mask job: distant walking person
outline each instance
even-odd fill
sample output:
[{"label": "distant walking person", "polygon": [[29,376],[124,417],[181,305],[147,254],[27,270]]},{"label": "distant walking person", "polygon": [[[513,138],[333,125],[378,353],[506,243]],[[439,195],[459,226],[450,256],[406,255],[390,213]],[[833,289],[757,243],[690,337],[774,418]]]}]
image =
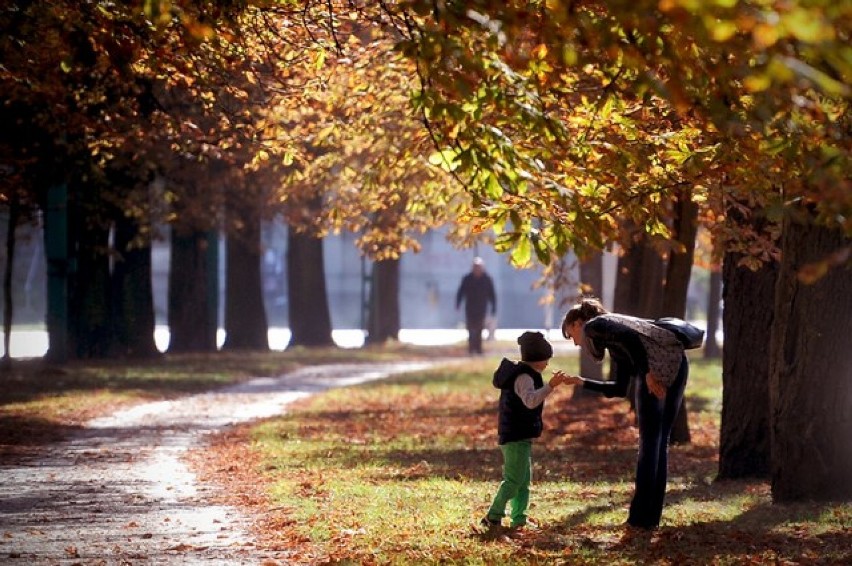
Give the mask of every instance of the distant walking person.
[{"label": "distant walking person", "polygon": [[600,361],[607,350],[616,367],[616,380],[604,382],[572,376],[566,378],[568,383],[582,384],[585,388],[601,392],[608,397],[626,397],[630,380],[635,380],[636,410],[638,418],[639,444],[634,493],[627,521],[629,527],[651,530],[657,528],[660,522],[666,488],[669,438],[674,420],[682,404],[689,368],[683,345],[672,331],[658,327],[648,320],[607,312],[597,299],[586,298],[566,312],[562,325],[562,334]]},{"label": "distant walking person", "polygon": [[485,325],[485,320],[489,305],[491,314],[496,315],[496,295],[492,279],[485,271],[483,260],[479,257],[475,257],[473,263],[471,271],[463,277],[456,295],[456,309],[459,310],[462,302],[465,302],[465,322],[468,333],[468,350],[470,354],[482,354],[482,332]]}]

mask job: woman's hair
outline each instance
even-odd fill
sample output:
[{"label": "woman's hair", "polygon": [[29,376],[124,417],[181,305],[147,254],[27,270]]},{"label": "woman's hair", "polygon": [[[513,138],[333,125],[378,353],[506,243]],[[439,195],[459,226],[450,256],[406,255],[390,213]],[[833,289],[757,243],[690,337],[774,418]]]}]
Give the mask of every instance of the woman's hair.
[{"label": "woman's hair", "polygon": [[605,314],[608,312],[603,306],[599,299],[592,297],[582,298],[580,302],[569,309],[564,318],[561,327],[564,338],[569,338],[565,328],[578,320],[586,322],[598,316]]}]

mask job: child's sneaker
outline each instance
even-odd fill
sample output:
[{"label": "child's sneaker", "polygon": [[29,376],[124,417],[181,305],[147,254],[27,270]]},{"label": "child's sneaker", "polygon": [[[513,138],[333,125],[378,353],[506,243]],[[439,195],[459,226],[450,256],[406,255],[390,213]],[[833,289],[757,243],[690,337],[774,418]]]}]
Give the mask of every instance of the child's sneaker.
[{"label": "child's sneaker", "polygon": [[492,519],[486,516],[481,519],[478,524],[476,530],[481,533],[492,533],[502,528],[502,523],[498,520]]},{"label": "child's sneaker", "polygon": [[514,530],[518,530],[533,531],[539,530],[539,525],[535,522],[529,519],[522,523],[514,524],[510,527]]}]

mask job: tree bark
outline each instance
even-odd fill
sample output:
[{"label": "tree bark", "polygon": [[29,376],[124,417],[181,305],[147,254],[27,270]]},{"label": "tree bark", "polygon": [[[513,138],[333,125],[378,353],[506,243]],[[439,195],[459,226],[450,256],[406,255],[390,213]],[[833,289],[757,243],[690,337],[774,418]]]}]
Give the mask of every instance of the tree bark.
[{"label": "tree bark", "polygon": [[72,355],[79,359],[93,359],[106,358],[109,354],[113,337],[112,330],[110,271],[108,250],[109,246],[109,226],[85,205],[78,204],[74,213],[69,217],[70,237],[75,252],[69,282],[69,317],[70,323],[69,346]]},{"label": "tree bark", "polygon": [[289,323],[291,334],[288,348],[299,346],[314,347],[333,346],[332,327],[325,279],[323,245],[322,239],[290,229],[287,238],[287,264]]},{"label": "tree bark", "polygon": [[[594,296],[601,297],[603,292],[603,253],[596,252],[587,259],[579,263],[580,287],[582,294],[589,294]],[[580,351],[580,376],[600,381],[603,377],[603,366],[583,347]],[[580,387],[574,387],[572,398],[600,396],[600,393]]]},{"label": "tree bark", "polygon": [[208,296],[213,287],[208,267],[207,247],[211,244],[207,232],[197,231],[181,232],[173,228],[171,239],[171,253],[169,271],[168,310],[168,320],[170,336],[168,353],[183,353],[216,352],[216,330],[217,322],[211,315]]},{"label": "tree bark", "polygon": [[12,195],[9,207],[9,216],[7,229],[5,266],[3,283],[4,315],[3,325],[4,331],[4,364],[11,364],[10,344],[13,320],[13,311],[12,288],[14,260],[16,245],[16,232],[20,209],[17,197]]},{"label": "tree bark", "polygon": [[[802,217],[787,217],[782,232],[782,257],[775,300],[775,321],[771,338],[770,391],[771,451],[772,455],[771,478],[773,501],[780,502],[811,500],[852,500],[852,352],[852,276],[849,259],[852,249],[852,238],[845,237],[841,230],[816,225],[807,210]],[[822,275],[821,267],[829,269]]]},{"label": "tree bark", "polygon": [[769,374],[769,333],[774,321],[773,305],[778,269],[777,263],[764,264],[757,272],[738,264],[741,254],[727,253],[723,263],[723,326],[725,338],[723,361],[723,388],[720,438],[719,479],[730,479],[768,476],[770,463],[768,378]]},{"label": "tree bark", "polygon": [[689,285],[694,259],[694,254],[697,231],[698,205],[691,200],[691,195],[689,191],[683,190],[678,194],[675,206],[675,213],[673,237],[682,247],[672,250],[666,268],[666,274],[664,290],[659,315],[684,318],[686,314],[686,307]]},{"label": "tree bark", "polygon": [[647,318],[655,317],[659,313],[663,294],[665,265],[661,257],[648,241],[648,237],[643,235],[618,259],[618,270],[616,281],[613,312]]},{"label": "tree bark", "polygon": [[148,240],[142,246],[137,240],[139,233],[139,225],[137,221],[119,213],[115,223],[114,247],[118,255],[112,271],[113,322],[114,334],[113,354],[121,357],[140,358],[150,358],[160,355],[154,339],[155,319],[152,280],[151,244]]},{"label": "tree bark", "polygon": [[[672,251],[669,258],[666,271],[666,279],[660,315],[681,318],[685,318],[688,290],[694,259],[694,253],[697,231],[698,205],[692,201],[690,191],[684,189],[679,191],[675,205],[675,214],[673,236],[681,247]],[[685,397],[673,425],[671,436],[671,443],[690,443],[691,437],[688,422],[688,411]]]},{"label": "tree bark", "polygon": [[226,244],[226,270],[225,325],[226,336],[222,350],[248,350],[265,351],[269,350],[268,333],[268,322],[263,298],[261,264],[261,225],[258,215],[240,214],[242,230],[228,234]]},{"label": "tree bark", "polygon": [[68,199],[68,190],[66,184],[57,184],[48,188],[44,205],[44,241],[47,266],[47,302],[46,323],[49,345],[45,360],[51,363],[62,363],[67,361],[71,356],[69,335],[70,331],[69,316],[70,259]]},{"label": "tree bark", "polygon": [[371,289],[371,296],[366,339],[366,344],[380,344],[390,340],[398,340],[400,325],[399,284],[400,280],[400,259],[385,259],[373,263]]},{"label": "tree bark", "polygon": [[722,297],[722,274],[719,269],[715,268],[710,271],[709,290],[707,313],[707,326],[705,338],[704,355],[704,359],[717,359],[721,357],[722,353],[717,336],[720,313],[720,304]]},{"label": "tree bark", "polygon": [[[664,289],[664,263],[660,255],[650,244],[646,235],[642,234],[626,252],[619,258],[614,297],[613,312],[646,318],[653,318],[659,313]],[[635,411],[635,389],[632,379],[626,395],[631,407]],[[610,378],[614,379],[616,369],[614,364],[610,358]]]}]

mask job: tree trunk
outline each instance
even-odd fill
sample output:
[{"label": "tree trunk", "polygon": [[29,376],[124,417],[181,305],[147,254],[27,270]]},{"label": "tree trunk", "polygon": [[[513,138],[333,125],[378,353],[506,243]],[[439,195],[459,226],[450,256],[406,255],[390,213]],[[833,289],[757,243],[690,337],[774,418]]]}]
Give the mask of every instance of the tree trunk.
[{"label": "tree trunk", "polygon": [[287,264],[289,323],[291,336],[288,348],[299,346],[314,347],[333,346],[332,329],[325,278],[323,248],[322,239],[290,229],[287,238]]},{"label": "tree trunk", "polygon": [[[772,333],[769,388],[770,392],[771,450],[772,456],[771,477],[773,501],[778,502],[813,500],[852,500],[852,352],[852,274],[849,259],[852,241],[839,230],[816,225],[810,217],[800,219],[787,217],[782,232],[782,257],[775,300],[775,322]],[[820,267],[829,269],[822,275]]]},{"label": "tree trunk", "polygon": [[663,294],[665,265],[661,257],[648,241],[647,236],[643,235],[618,259],[618,270],[616,281],[613,312],[647,318],[655,317],[659,313]]},{"label": "tree trunk", "polygon": [[661,310],[655,315],[684,318],[686,314],[686,307],[689,284],[693,265],[697,228],[698,206],[693,202],[689,191],[681,190],[678,195],[675,210],[673,237],[682,248],[672,250],[666,268],[666,275],[664,291],[661,303]]},{"label": "tree trunk", "polygon": [[757,271],[738,265],[741,255],[727,253],[723,263],[723,326],[725,338],[723,361],[723,392],[720,438],[719,479],[730,479],[768,476],[770,462],[768,377],[769,373],[769,330],[773,325],[773,306],[778,267],[775,263],[765,264]]},{"label": "tree trunk", "polygon": [[[661,305],[664,286],[664,263],[660,255],[650,244],[646,235],[641,234],[633,246],[619,258],[614,299],[613,312],[652,319],[658,314]],[[626,395],[631,407],[635,411],[635,389],[632,379]],[[610,378],[615,379],[615,365],[610,358]]]},{"label": "tree trunk", "polygon": [[137,240],[139,233],[139,223],[123,214],[118,214],[115,224],[114,248],[118,255],[112,271],[113,320],[114,336],[113,353],[119,357],[142,358],[150,358],[160,355],[154,339],[155,321],[152,281],[152,266],[150,241],[141,246]]},{"label": "tree trunk", "polygon": [[[679,190],[676,203],[673,236],[681,248],[673,250],[668,260],[665,286],[660,315],[685,318],[688,289],[692,271],[697,230],[698,205],[692,201],[690,190]],[[691,442],[691,436],[688,423],[688,413],[685,397],[674,423],[671,434],[671,442],[681,444]]]},{"label": "tree trunk", "polygon": [[398,340],[400,324],[399,288],[400,276],[400,259],[387,259],[373,262],[370,308],[368,322],[366,344],[380,344],[390,340]]},{"label": "tree trunk", "polygon": [[[603,254],[598,251],[579,264],[580,284],[581,294],[586,294],[601,297],[603,293]],[[580,351],[580,376],[599,381],[603,379],[603,366],[583,347]],[[574,387],[573,398],[600,396],[597,392],[580,387]]]},{"label": "tree trunk", "polygon": [[261,267],[261,227],[259,217],[242,214],[240,225],[244,228],[238,233],[228,233],[226,245],[226,270],[225,325],[226,336],[222,350],[250,350],[265,351],[269,350],[267,317],[263,299]]},{"label": "tree trunk", "polygon": [[200,231],[190,231],[183,233],[173,228],[171,239],[171,253],[169,271],[168,306],[168,320],[170,335],[168,353],[177,353],[216,352],[216,330],[217,322],[211,312],[208,296],[215,286],[210,280],[211,276],[208,266],[208,247],[211,243],[208,233]]},{"label": "tree trunk", "polygon": [[70,350],[77,359],[105,358],[110,354],[112,339],[112,323],[109,254],[109,226],[88,209],[85,205],[80,205],[69,219],[70,223],[76,268],[71,273],[69,289]]},{"label": "tree trunk", "polygon": [[4,336],[4,366],[11,363],[10,345],[13,320],[13,308],[12,291],[13,271],[16,242],[16,232],[19,216],[19,206],[17,197],[12,195],[9,207],[9,216],[7,229],[6,248],[6,263],[4,273],[3,287],[4,299],[4,318],[3,322]]},{"label": "tree trunk", "polygon": [[720,304],[722,296],[722,275],[719,269],[715,268],[710,271],[708,304],[707,309],[707,326],[705,338],[704,355],[704,359],[717,359],[721,357],[722,353],[717,336],[720,313]]},{"label": "tree trunk", "polygon": [[69,251],[68,189],[66,184],[49,186],[44,209],[44,239],[47,268],[47,303],[46,323],[49,345],[45,360],[51,363],[63,363],[70,357],[69,336],[70,329],[69,318]]}]

